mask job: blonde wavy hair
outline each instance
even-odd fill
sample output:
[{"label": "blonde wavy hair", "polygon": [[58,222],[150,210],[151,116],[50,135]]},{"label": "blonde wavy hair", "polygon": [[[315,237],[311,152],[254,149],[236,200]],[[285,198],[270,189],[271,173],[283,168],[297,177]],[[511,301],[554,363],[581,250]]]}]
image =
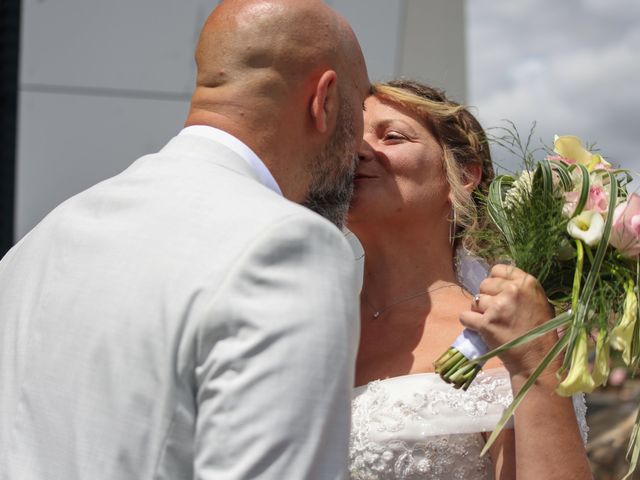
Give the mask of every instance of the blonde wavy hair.
[{"label": "blonde wavy hair", "polygon": [[[486,220],[478,217],[478,208],[481,197],[485,194],[494,175],[490,151],[484,130],[478,121],[469,111],[467,107],[448,99],[444,91],[410,80],[396,80],[390,82],[375,84],[372,93],[379,99],[402,106],[416,115],[430,131],[443,150],[443,169],[451,190],[451,201],[454,214],[456,243],[463,237],[464,246],[473,251],[475,246],[474,238],[470,235],[462,236],[464,232],[472,231]],[[469,192],[463,187],[471,179],[468,167],[473,164],[480,165],[482,173],[480,181],[474,192]]]}]

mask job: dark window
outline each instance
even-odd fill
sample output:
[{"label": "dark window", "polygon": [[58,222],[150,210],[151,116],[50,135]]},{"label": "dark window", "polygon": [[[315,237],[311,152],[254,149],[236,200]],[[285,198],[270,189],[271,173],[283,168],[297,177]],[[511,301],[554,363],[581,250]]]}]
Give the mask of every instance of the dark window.
[{"label": "dark window", "polygon": [[20,14],[20,0],[1,0],[0,5],[0,147],[0,257],[4,255],[13,244],[14,228],[15,194],[17,100],[18,82],[19,36]]}]

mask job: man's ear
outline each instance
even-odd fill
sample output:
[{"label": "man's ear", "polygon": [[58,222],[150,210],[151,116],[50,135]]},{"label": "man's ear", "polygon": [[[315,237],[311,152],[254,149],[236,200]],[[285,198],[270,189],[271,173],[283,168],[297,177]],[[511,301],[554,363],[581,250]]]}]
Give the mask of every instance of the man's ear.
[{"label": "man's ear", "polygon": [[328,70],[323,73],[316,84],[311,105],[311,114],[315,127],[319,132],[324,133],[328,130],[332,117],[338,109],[337,76],[336,72],[332,70]]}]

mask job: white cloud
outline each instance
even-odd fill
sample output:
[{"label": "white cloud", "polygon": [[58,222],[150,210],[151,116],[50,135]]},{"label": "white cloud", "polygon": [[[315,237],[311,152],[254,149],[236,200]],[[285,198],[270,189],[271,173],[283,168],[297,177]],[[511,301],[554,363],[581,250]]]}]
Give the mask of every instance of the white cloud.
[{"label": "white cloud", "polygon": [[637,152],[640,127],[640,3],[635,0],[589,1],[567,0],[560,2],[549,0],[530,0],[515,2],[508,0],[468,0],[467,8],[470,91],[469,103],[477,107],[480,119],[485,126],[496,126],[505,118],[515,122],[522,134],[527,134],[530,123],[537,120],[536,135],[549,144],[554,133],[577,135],[587,141],[596,142],[604,155],[624,167],[640,171],[640,156]]}]

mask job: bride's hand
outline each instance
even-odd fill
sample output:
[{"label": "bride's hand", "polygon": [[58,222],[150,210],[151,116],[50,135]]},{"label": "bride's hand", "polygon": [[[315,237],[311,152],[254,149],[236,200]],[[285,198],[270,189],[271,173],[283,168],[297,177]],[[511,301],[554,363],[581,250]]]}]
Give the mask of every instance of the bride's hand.
[{"label": "bride's hand", "polygon": [[[461,323],[466,327],[478,332],[489,348],[493,349],[516,338],[553,317],[553,311],[540,284],[534,277],[515,267],[506,265],[496,265],[491,270],[489,277],[481,283],[479,295],[474,298],[471,311],[463,312],[460,316]],[[508,350],[499,356],[512,376],[517,375],[527,376],[532,373],[557,340],[557,334],[553,332],[519,347]]]}]

